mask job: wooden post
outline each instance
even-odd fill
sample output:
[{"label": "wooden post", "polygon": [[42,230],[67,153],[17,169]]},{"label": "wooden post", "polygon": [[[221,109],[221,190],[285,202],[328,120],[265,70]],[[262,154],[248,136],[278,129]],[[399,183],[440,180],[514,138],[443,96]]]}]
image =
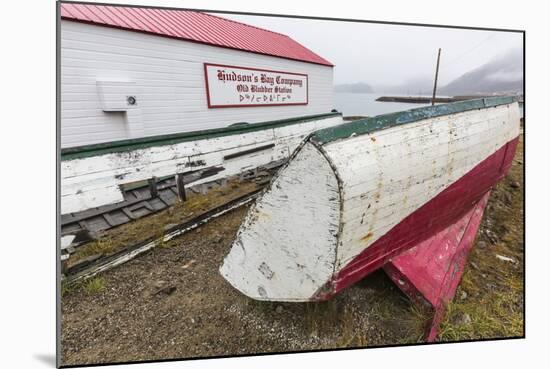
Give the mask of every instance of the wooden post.
[{"label": "wooden post", "polygon": [[435,77],[434,84],[432,99],[432,106],[435,104],[436,92],[437,87],[438,73],[440,61],[441,48],[439,48],[438,53],[437,60]]},{"label": "wooden post", "polygon": [[148,179],[149,186],[151,198],[154,198],[158,196],[157,182],[157,178],[155,177],[151,177],[153,178]]},{"label": "wooden post", "polygon": [[186,201],[186,194],[185,189],[184,178],[183,174],[179,173],[177,174],[176,175],[176,184],[178,196],[179,200],[183,202]]}]

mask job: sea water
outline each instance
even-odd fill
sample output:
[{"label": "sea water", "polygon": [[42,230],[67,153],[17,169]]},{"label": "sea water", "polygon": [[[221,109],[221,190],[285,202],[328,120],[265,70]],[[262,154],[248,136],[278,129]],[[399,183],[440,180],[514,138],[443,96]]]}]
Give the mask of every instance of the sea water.
[{"label": "sea water", "polygon": [[380,93],[354,93],[334,92],[334,99],[335,109],[343,113],[343,116],[373,116],[401,111],[432,105],[430,104],[391,102],[380,102],[376,101],[377,98],[386,94]]},{"label": "sea water", "polygon": [[[335,109],[343,113],[343,116],[369,116],[369,117],[412,109],[432,105],[429,103],[413,103],[391,102],[380,102],[375,100],[379,97],[387,95],[390,96],[396,96],[395,94],[387,93],[357,93],[335,92],[334,95],[334,99]],[[523,116],[523,103],[520,103],[520,112],[522,118]]]}]

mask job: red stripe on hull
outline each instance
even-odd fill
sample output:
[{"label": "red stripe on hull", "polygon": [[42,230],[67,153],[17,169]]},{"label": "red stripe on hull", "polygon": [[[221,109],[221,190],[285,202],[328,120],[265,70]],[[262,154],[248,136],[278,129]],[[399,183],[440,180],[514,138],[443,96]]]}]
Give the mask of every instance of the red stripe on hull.
[{"label": "red stripe on hull", "polygon": [[320,293],[315,296],[315,300],[326,300],[338,292],[360,280],[365,276],[381,267],[394,257],[428,239],[457,221],[473,208],[494,185],[505,176],[512,163],[519,137],[517,137],[496,151],[451,185],[417,210],[405,218],[387,233],[358,255],[337,274]]}]

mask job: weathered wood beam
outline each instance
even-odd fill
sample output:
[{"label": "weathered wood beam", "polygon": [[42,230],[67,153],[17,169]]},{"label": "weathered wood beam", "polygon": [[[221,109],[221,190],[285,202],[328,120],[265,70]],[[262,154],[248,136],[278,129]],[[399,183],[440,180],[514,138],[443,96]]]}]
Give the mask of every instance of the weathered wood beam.
[{"label": "weathered wood beam", "polygon": [[184,176],[182,173],[178,173],[177,175],[176,173],[176,184],[178,196],[178,198],[181,202],[185,202],[187,200],[184,180]]}]

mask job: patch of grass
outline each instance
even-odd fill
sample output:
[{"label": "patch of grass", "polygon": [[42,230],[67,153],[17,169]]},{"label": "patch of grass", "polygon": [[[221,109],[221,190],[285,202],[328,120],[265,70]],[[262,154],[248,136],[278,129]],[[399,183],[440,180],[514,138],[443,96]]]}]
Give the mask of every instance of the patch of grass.
[{"label": "patch of grass", "polygon": [[337,347],[366,347],[369,342],[367,332],[359,325],[356,323],[358,318],[356,312],[349,306],[344,306],[339,318],[340,318],[340,336],[337,342]]},{"label": "patch of grass", "polygon": [[304,303],[304,323],[311,335],[316,336],[327,332],[333,329],[338,323],[338,308],[337,301],[334,299],[322,302],[312,302]]},{"label": "patch of grass", "polygon": [[[481,258],[475,258],[477,263],[481,264],[483,273],[469,270],[465,273],[461,286],[462,290],[470,296],[463,301],[457,298],[447,306],[447,310],[440,327],[439,339],[443,341],[456,341],[468,339],[481,339],[501,337],[515,337],[523,335],[523,284],[521,276],[507,273],[505,266],[500,274],[491,269],[492,275],[486,274],[483,268],[488,261]],[[486,275],[485,279],[481,274]]]},{"label": "patch of grass", "polygon": [[61,293],[62,297],[63,297],[78,290],[82,290],[89,294],[94,294],[100,292],[105,289],[106,285],[106,281],[104,277],[100,276],[96,276],[92,278],[85,280],[81,280],[74,282],[69,283],[67,280],[62,281],[61,288]]},{"label": "patch of grass", "polygon": [[165,248],[170,246],[171,242],[165,240],[165,234],[163,231],[162,234],[159,234],[156,241],[156,247],[161,248]]},{"label": "patch of grass", "polygon": [[203,209],[204,208],[208,208],[211,202],[211,198],[219,195],[221,191],[218,189],[211,189],[208,194],[210,196],[202,195],[197,195],[190,197],[187,201],[178,204],[180,209],[184,209],[192,212]]},{"label": "patch of grass", "polygon": [[399,343],[409,343],[422,342],[426,329],[427,325],[431,318],[431,314],[429,310],[419,306],[409,301],[403,304],[399,304],[391,303],[389,299],[381,298],[371,309],[371,314],[379,323],[383,327],[391,326],[394,328],[389,331],[399,332]]},{"label": "patch of grass", "polygon": [[71,259],[82,259],[94,255],[101,254],[105,255],[110,253],[116,250],[116,246],[113,241],[109,238],[104,238],[90,243],[84,247],[78,248],[75,254],[71,255]]},{"label": "patch of grass", "polygon": [[523,271],[516,268],[515,264],[500,261],[494,256],[498,254],[513,255],[515,254],[504,245],[498,244],[487,250],[474,250],[470,258],[475,264],[477,269],[469,268],[464,275],[461,284],[461,290],[467,293],[467,297],[464,301],[457,298],[447,306],[447,311],[440,328],[439,340],[447,340],[454,341],[468,339],[476,339],[502,337],[515,337],[523,335]]},{"label": "patch of grass", "polygon": [[405,342],[423,342],[426,330],[433,317],[433,313],[426,308],[421,307],[415,304],[412,304],[409,309],[411,318],[407,319],[406,326],[410,328],[407,331],[406,337],[407,337]]},{"label": "patch of grass", "polygon": [[[178,202],[164,210],[113,228],[102,233],[100,239],[78,247],[76,251],[69,260],[69,264],[72,265],[89,256],[99,254],[110,254],[136,243],[152,237],[157,238],[164,235],[166,226],[183,222],[253,190],[258,188],[257,184],[250,182],[237,182],[236,180],[227,182],[228,187],[219,187],[210,189],[207,194],[198,194],[188,191],[188,199],[184,202]],[[171,242],[161,242],[161,247],[174,246]]]},{"label": "patch of grass", "polygon": [[[441,340],[455,341],[469,339],[476,339],[502,337],[515,337],[523,335],[523,310],[510,309],[517,297],[514,293],[503,293],[498,295],[493,296],[486,304],[457,302],[449,304],[445,318],[441,324],[439,336]],[[469,317],[468,321],[461,321],[465,316]]]},{"label": "patch of grass", "polygon": [[61,283],[61,296],[63,297],[70,293],[70,292],[74,290],[75,286],[74,284],[70,284],[65,280],[64,279]]},{"label": "patch of grass", "polygon": [[84,282],[83,287],[85,292],[89,294],[94,294],[100,292],[105,289],[105,287],[106,283],[104,278],[100,276],[96,276]]}]

